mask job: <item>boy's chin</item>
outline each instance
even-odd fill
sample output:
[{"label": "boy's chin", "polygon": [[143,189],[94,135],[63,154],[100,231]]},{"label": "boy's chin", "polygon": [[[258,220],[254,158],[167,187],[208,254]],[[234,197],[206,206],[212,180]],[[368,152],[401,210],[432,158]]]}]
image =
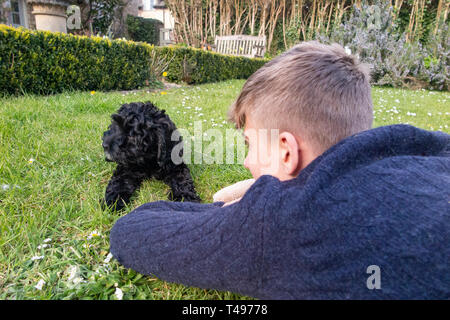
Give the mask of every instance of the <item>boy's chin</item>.
[{"label": "boy's chin", "polygon": [[261,175],[261,173],[259,172],[254,172],[250,170],[249,170],[252,175],[253,179],[257,180]]},{"label": "boy's chin", "polygon": [[279,179],[282,180],[285,178],[280,170],[277,170],[277,168],[273,166],[267,166],[269,167],[251,168],[246,167],[250,172],[255,180],[264,175],[269,175]]}]

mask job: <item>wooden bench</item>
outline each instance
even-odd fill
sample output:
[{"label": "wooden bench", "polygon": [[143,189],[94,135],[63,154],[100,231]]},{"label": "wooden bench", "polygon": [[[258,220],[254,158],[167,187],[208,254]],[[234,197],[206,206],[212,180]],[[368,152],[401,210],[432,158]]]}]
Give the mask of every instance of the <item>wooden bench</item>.
[{"label": "wooden bench", "polygon": [[173,29],[169,28],[161,28],[159,29],[160,33],[159,45],[162,46],[166,46],[173,43],[172,38]]},{"label": "wooden bench", "polygon": [[264,57],[266,44],[266,36],[262,36],[236,35],[231,36],[216,36],[215,39],[214,51],[219,53],[233,55],[237,56],[252,57],[250,58],[259,57]]}]

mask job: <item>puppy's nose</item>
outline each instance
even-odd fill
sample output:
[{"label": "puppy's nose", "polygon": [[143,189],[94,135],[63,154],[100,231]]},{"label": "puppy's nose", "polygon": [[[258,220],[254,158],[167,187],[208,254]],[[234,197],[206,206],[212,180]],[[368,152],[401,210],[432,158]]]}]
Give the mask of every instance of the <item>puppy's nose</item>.
[{"label": "puppy's nose", "polygon": [[110,152],[106,152],[104,153],[105,157],[105,160],[108,162],[113,162],[113,159],[109,153]]}]

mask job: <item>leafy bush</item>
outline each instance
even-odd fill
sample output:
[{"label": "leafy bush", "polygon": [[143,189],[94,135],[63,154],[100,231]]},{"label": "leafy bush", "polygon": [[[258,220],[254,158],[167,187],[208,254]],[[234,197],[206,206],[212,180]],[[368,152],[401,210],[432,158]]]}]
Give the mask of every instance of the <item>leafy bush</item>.
[{"label": "leafy bush", "polygon": [[[117,38],[123,36],[122,28],[123,30],[122,14],[129,0],[64,0],[63,2],[80,7],[81,13],[81,28],[67,30],[69,33],[82,34],[94,34],[98,36],[106,36],[110,38]],[[27,2],[35,1],[40,2],[43,0],[28,0]],[[50,0],[54,1],[58,2],[58,0]]]},{"label": "leafy bush", "polygon": [[121,15],[123,9],[126,5],[126,2],[119,0],[108,0],[94,1],[90,0],[90,11],[89,13],[93,22],[92,25],[95,34],[102,35],[112,36],[112,32],[111,29],[114,22],[118,15]]},{"label": "leafy bush", "polygon": [[336,27],[329,36],[322,35],[317,38],[321,41],[327,43],[336,42],[348,48],[364,62],[370,64],[372,69],[372,83],[378,85],[390,85],[396,87],[426,87],[430,89],[448,90],[449,86],[448,69],[449,50],[448,41],[448,32],[442,27],[435,40],[430,39],[425,47],[419,41],[407,42],[405,33],[400,33],[391,13],[393,9],[389,2],[379,0],[370,5],[365,0],[359,9],[356,5],[350,16],[340,27]]},{"label": "leafy bush", "polygon": [[147,18],[137,17],[130,15],[128,15],[126,21],[128,30],[131,40],[136,41],[146,42],[151,44],[158,45],[159,43],[159,29],[163,27],[163,25],[161,21],[154,19]]},{"label": "leafy bush", "polygon": [[70,89],[79,90],[95,90],[132,89],[141,85],[147,80],[151,80],[155,77],[149,71],[151,46],[138,44],[130,41],[104,39],[99,37],[76,36],[45,31],[33,31],[22,28],[18,29],[0,25],[0,92],[5,92],[13,94],[24,92],[48,94]]},{"label": "leafy bush", "polygon": [[450,44],[449,25],[446,23],[445,18],[437,17],[439,23],[435,34],[431,32],[428,38],[426,46],[426,53],[427,55],[424,59],[425,68],[423,78],[428,80],[431,86],[437,89],[450,91],[450,83],[449,79],[450,69]]},{"label": "leafy bush", "polygon": [[107,38],[79,36],[45,31],[33,31],[22,28],[16,28],[0,25],[0,92],[14,94],[25,92],[43,94],[55,93],[67,90],[130,90],[154,82],[163,71],[167,72],[169,81],[183,81],[196,84],[238,78],[247,78],[268,60],[229,56],[197,49],[178,47],[157,47],[144,43],[122,40],[111,40]]},{"label": "leafy bush", "polygon": [[187,48],[179,46],[169,46],[165,47],[155,47],[159,55],[163,56],[169,62],[167,72],[168,73],[167,80],[175,82],[183,81],[190,84],[195,82],[195,84],[221,81],[229,79],[243,79],[247,78],[268,61],[268,59],[256,58],[252,59],[250,58],[226,55],[194,48]]}]

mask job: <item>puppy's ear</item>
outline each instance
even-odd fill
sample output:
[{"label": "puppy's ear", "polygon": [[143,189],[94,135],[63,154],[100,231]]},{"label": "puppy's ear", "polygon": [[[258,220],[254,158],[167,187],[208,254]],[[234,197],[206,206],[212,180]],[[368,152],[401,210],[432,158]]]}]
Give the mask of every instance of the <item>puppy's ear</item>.
[{"label": "puppy's ear", "polygon": [[114,121],[121,127],[123,127],[124,119],[121,115],[117,114],[114,114],[111,116],[113,121]]}]

